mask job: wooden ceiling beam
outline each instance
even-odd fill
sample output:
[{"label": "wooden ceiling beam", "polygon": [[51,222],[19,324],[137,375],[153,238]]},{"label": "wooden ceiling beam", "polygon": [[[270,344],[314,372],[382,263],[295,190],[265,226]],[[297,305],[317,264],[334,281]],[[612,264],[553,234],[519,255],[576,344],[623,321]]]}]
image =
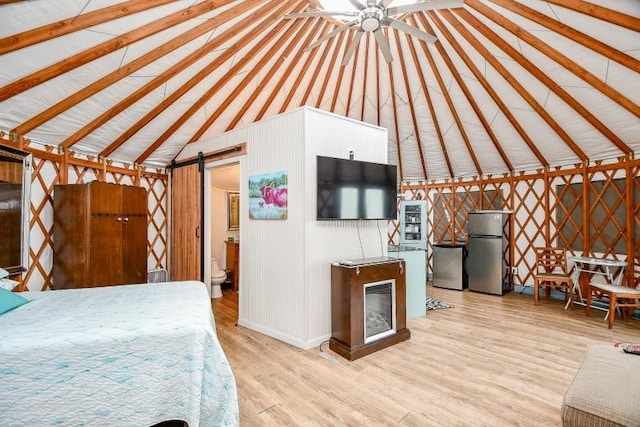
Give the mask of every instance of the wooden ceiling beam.
[{"label": "wooden ceiling beam", "polygon": [[508,108],[502,99],[473,62],[469,56],[439,19],[433,19],[436,25],[463,61],[479,82],[491,97],[514,128],[523,139],[529,148],[543,166],[548,167],[549,163],[538,149],[535,144]]},{"label": "wooden ceiling beam", "polygon": [[[226,131],[233,129],[239,123],[241,119],[254,102],[262,93],[276,73],[287,59],[300,40],[305,31],[306,27],[302,25],[304,20],[298,19],[283,35],[263,57],[258,66],[254,67],[220,106],[216,112],[211,116],[220,115],[241,92],[252,79],[260,72],[270,59],[277,57],[276,61],[270,68],[267,73],[259,83],[256,90],[252,90],[248,98],[227,127]],[[288,44],[282,53],[278,54],[278,50],[289,40],[286,39],[290,39]],[[291,33],[299,29],[299,31],[295,36],[290,37]],[[315,29],[319,28],[319,23],[316,23]]]},{"label": "wooden ceiling beam", "polygon": [[[253,121],[255,122],[261,119],[271,105],[277,94],[282,88],[289,77],[292,76],[294,70],[304,53],[304,47],[308,46],[317,35],[319,31],[323,28],[323,22],[326,30],[330,24],[326,24],[326,20],[319,18],[315,18],[315,22],[314,26],[308,34],[306,38],[302,43],[301,47],[297,51],[295,55],[290,61],[288,66],[277,83],[272,89],[270,94],[265,101],[256,117]],[[241,117],[239,113],[232,123],[238,121]],[[248,106],[244,105],[243,109],[248,109]],[[306,23],[312,22],[310,19]],[[295,89],[290,89],[295,92]],[[302,68],[306,71],[306,68]]]},{"label": "wooden ceiling beam", "polygon": [[[87,124],[63,141],[59,145],[66,148],[70,147],[127,109],[157,88],[168,81],[229,40],[237,35],[247,27],[247,23],[240,23],[233,26],[223,33],[207,42],[201,49],[196,50],[168,69],[141,87],[124,99]],[[225,23],[259,4],[261,0],[248,0],[219,14],[211,20],[219,25]],[[117,139],[100,153],[101,156],[108,156],[139,129],[143,127],[141,120],[136,123],[137,128],[130,136],[126,132]],[[251,18],[263,16],[270,8],[264,7],[251,15]],[[201,72],[203,76],[209,74]]]},{"label": "wooden ceiling beam", "polygon": [[11,35],[0,39],[0,55],[8,53],[42,42],[94,26],[166,4],[174,0],[130,0],[82,14],[16,34]]},{"label": "wooden ceiling beam", "polygon": [[0,102],[6,100],[23,92],[104,56],[134,43],[213,10],[224,2],[214,0],[209,0],[178,11],[131,31],[78,53],[0,88]]},{"label": "wooden ceiling beam", "polygon": [[[420,62],[413,42],[412,41],[409,45],[410,52],[417,71],[417,74],[421,83],[422,90],[426,100],[440,146],[444,156],[448,171],[453,178],[453,170],[449,156],[446,147],[438,119],[428,88]],[[417,27],[417,22],[414,16],[410,17],[413,26]]]},{"label": "wooden ceiling beam", "polygon": [[[315,105],[316,108],[320,108],[320,107],[330,79],[330,76],[334,68],[338,55],[342,48],[342,44],[345,38],[346,31],[342,31],[339,35],[330,60],[325,73],[325,77],[321,80],[323,83]],[[342,75],[343,69],[342,67],[341,73]]]},{"label": "wooden ceiling beam", "polygon": [[[296,20],[288,22],[282,22],[274,28],[267,41],[263,44],[259,43],[254,46],[251,51],[230,69],[214,86],[207,94],[209,100],[213,98],[217,93],[223,87],[236,75],[242,72],[242,68],[245,66],[256,56],[278,35],[280,35],[268,51],[264,54],[257,64],[248,71],[240,83],[235,86],[233,90],[211,115],[206,120],[189,140],[189,144],[198,141],[247,86],[263,69],[272,58],[276,57],[278,52],[291,36],[302,24],[304,20]],[[299,6],[292,12],[298,12],[303,10],[303,7]],[[276,62],[278,67],[282,64],[281,60]],[[261,89],[252,92],[259,95]],[[265,85],[271,77],[267,75]],[[287,57],[287,51],[282,55]]]},{"label": "wooden ceiling beam", "polygon": [[[499,154],[508,171],[514,171],[514,168],[508,157],[486,118],[474,98],[450,57],[448,53],[444,48],[442,43],[436,43],[435,46],[451,72],[473,110],[480,121],[485,131],[488,135]],[[449,36],[448,32],[439,20],[436,15],[432,15],[431,17],[434,21],[440,30],[445,36]]]},{"label": "wooden ceiling beam", "polygon": [[[241,49],[243,40],[248,40],[250,36],[246,35],[213,60],[156,106],[148,112],[104,149],[99,155],[108,156],[184,95],[236,53]],[[240,22],[205,45],[206,49],[202,51],[203,57],[243,31],[250,27],[251,23],[257,22],[273,10],[273,1],[253,13],[251,17]],[[176,75],[173,71],[178,64],[137,91],[131,96],[142,97],[154,89],[148,86],[161,78],[165,79],[159,84],[164,83]],[[190,55],[186,58],[192,59]]]},{"label": "wooden ceiling beam", "polygon": [[[400,140],[400,135],[398,123],[397,106],[395,88],[393,71],[392,62],[387,63],[390,82],[391,100],[392,100],[393,114],[394,126],[396,143],[396,147],[398,155],[398,166],[400,178],[399,180],[400,182],[404,181],[404,169],[402,166],[402,154]],[[388,30],[386,27],[384,30],[384,37],[388,39]],[[380,47],[376,41],[377,52]]]},{"label": "wooden ceiling beam", "polygon": [[[441,74],[426,43],[422,42],[420,44],[426,57],[428,60],[441,91],[444,98],[454,119],[456,125],[460,132],[461,136],[479,176],[483,176],[483,172],[476,155],[472,147],[465,129],[455,106],[448,91]],[[428,33],[432,34],[433,32],[423,13],[419,13],[418,16],[424,28]],[[452,172],[451,177],[455,176]],[[439,43],[437,40],[435,44]]]},{"label": "wooden ceiling beam", "polygon": [[[181,47],[185,44],[204,34],[213,30],[223,23],[239,15],[241,10],[230,9],[234,12],[226,11],[189,30],[128,63],[121,66],[94,82],[50,107],[16,127],[15,131],[21,134],[26,134],[67,110],[75,106],[106,88],[129,76],[133,73],[152,63],[158,59]],[[79,133],[74,139],[68,138],[64,143],[65,148],[72,145],[88,134],[84,131]],[[249,10],[247,6],[254,5],[258,2],[254,1],[243,2],[242,11]],[[193,56],[202,56],[202,51],[198,50]],[[224,0],[228,4],[234,0]]]},{"label": "wooden ceiling beam", "polygon": [[524,87],[495,57],[481,42],[476,39],[466,27],[451,14],[443,13],[442,15],[479,53],[515,90],[541,117],[567,145],[582,161],[588,161],[586,154],[581,150],[571,138],[551,116]]},{"label": "wooden ceiling beam", "polygon": [[[352,70],[347,101],[344,116],[349,118],[349,112],[351,104],[352,97],[353,91],[355,84],[355,79],[357,67],[359,59],[359,53],[361,42],[361,40],[356,47],[356,49],[352,58]],[[366,69],[366,63],[365,65],[365,71]]]},{"label": "wooden ceiling beam", "polygon": [[489,0],[504,8],[520,15],[529,20],[545,27],[557,33],[622,65],[632,70],[640,73],[640,61],[625,53],[609,46],[604,43],[573,28],[525,5],[511,0]]},{"label": "wooden ceiling beam", "polygon": [[466,4],[470,6],[513,34],[514,35],[542,53],[593,87],[597,89],[606,96],[636,116],[640,116],[640,108],[637,104],[578,64],[529,32],[477,0],[470,0]]},{"label": "wooden ceiling beam", "polygon": [[[521,66],[544,84],[567,104],[571,107],[611,142],[623,153],[627,155],[632,152],[631,148],[625,143],[580,103],[557,83],[543,72],[523,55],[467,10],[462,8],[455,10],[464,20],[479,31],[500,49],[511,57]],[[476,4],[478,0],[467,0],[467,4]],[[442,13],[452,13],[443,9]]]},{"label": "wooden ceiling beam", "polygon": [[362,85],[362,96],[361,111],[360,120],[364,121],[365,106],[366,98],[366,93],[368,73],[369,54],[370,46],[370,32],[367,32],[366,37],[365,55],[363,71],[364,75]]},{"label": "wooden ceiling beam", "polygon": [[[423,172],[423,176],[425,180],[428,179],[426,160],[422,142],[413,100],[413,96],[409,82],[409,80],[406,69],[406,65],[400,41],[399,32],[395,30],[390,30],[393,32],[401,67],[403,79],[407,96],[412,121],[421,164]],[[406,34],[407,42],[411,43],[410,35]]]},{"label": "wooden ceiling beam", "polygon": [[[288,93],[279,110],[279,113],[285,112],[287,108],[297,91],[313,60],[320,49],[316,48],[311,51],[307,57],[301,69],[297,74],[297,77]],[[319,33],[319,38],[324,37],[329,31],[331,24],[325,21],[324,25],[320,34]],[[255,120],[261,119],[264,115],[268,107],[266,103]],[[296,62],[304,54],[305,50],[301,48],[296,57]],[[269,104],[273,101],[274,97],[273,96],[268,100]],[[311,42],[312,38],[309,42]]]},{"label": "wooden ceiling beam", "polygon": [[629,29],[636,32],[640,32],[640,19],[636,17],[612,10],[586,1],[566,0],[545,0],[549,3],[557,5],[610,23],[616,25]]},{"label": "wooden ceiling beam", "polygon": [[[216,69],[240,52],[243,48],[256,39],[256,35],[262,33],[277,21],[281,20],[266,37],[261,38],[245,56],[240,59],[209,89],[203,94],[175,121],[137,158],[136,163],[142,163],[172,135],[190,118],[209,101],[214,94],[231,79],[260,51],[273,40],[277,32],[289,24],[280,18],[294,8],[295,12],[301,10],[300,6],[301,0],[289,0],[264,19],[250,32],[214,60],[211,65]],[[191,79],[187,84],[190,89],[202,80],[195,81]],[[275,9],[274,2],[270,2],[269,6]]]},{"label": "wooden ceiling beam", "polygon": [[[312,75],[312,77],[306,89],[300,104],[300,106],[306,105],[306,103],[316,82],[318,82],[318,77],[325,60],[336,38],[332,37],[326,41],[325,46],[317,64]],[[285,103],[283,103],[283,106],[279,112],[283,112],[285,107]],[[312,49],[315,51],[319,51],[319,47]],[[332,31],[336,29],[333,27]]]},{"label": "wooden ceiling beam", "polygon": [[[335,112],[335,108],[337,101],[339,92],[341,88],[342,81],[346,67],[347,66],[336,65],[339,69],[338,78],[336,79],[336,83],[334,89],[330,110],[332,113]],[[349,44],[352,37],[345,38],[344,51],[346,52]],[[335,65],[333,62],[331,65],[331,70],[333,70]],[[342,48],[342,44],[340,42],[340,48]],[[327,74],[327,82],[329,76]],[[341,49],[337,49],[337,51]]]}]

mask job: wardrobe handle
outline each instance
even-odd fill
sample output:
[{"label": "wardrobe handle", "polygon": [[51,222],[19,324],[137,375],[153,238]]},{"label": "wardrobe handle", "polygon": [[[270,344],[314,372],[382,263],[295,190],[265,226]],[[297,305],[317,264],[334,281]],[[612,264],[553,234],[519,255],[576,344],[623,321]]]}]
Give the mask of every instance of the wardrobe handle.
[{"label": "wardrobe handle", "polygon": [[116,216],[116,221],[121,222],[122,221],[122,217],[118,216],[117,218]]},{"label": "wardrobe handle", "polygon": [[200,228],[198,225],[195,230],[195,236],[199,238],[200,236],[199,234]]},{"label": "wardrobe handle", "polygon": [[124,217],[124,222],[127,223],[128,223],[129,219],[128,217]]}]

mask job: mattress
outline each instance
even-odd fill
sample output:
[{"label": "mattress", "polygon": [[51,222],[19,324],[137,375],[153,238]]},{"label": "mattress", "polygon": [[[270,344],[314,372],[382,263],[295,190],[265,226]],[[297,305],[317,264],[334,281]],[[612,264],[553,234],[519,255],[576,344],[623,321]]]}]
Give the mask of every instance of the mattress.
[{"label": "mattress", "polygon": [[236,387],[234,377],[217,337],[209,298],[205,285],[200,282],[169,282],[162,283],[22,293],[30,302],[0,317],[0,426],[149,426],[165,420],[184,420],[191,427],[237,425],[239,421]]}]

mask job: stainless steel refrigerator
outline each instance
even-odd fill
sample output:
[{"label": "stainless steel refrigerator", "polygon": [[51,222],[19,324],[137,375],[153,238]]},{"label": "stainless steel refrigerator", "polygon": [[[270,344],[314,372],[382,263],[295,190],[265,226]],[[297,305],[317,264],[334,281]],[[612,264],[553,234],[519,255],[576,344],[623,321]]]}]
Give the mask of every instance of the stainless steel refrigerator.
[{"label": "stainless steel refrigerator", "polygon": [[467,230],[469,239],[468,244],[468,290],[498,295],[502,295],[510,290],[510,279],[511,275],[509,223],[510,213],[503,211],[479,211],[470,213]]}]

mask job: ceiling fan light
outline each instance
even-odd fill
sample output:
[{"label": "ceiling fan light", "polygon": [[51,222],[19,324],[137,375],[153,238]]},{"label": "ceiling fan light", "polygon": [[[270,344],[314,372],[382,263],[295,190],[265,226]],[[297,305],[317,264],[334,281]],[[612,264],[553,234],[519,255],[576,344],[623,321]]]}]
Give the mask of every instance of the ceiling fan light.
[{"label": "ceiling fan light", "polygon": [[376,7],[370,8],[362,12],[361,21],[361,29],[364,31],[376,31],[380,27],[382,18],[384,17],[382,10]]},{"label": "ceiling fan light", "polygon": [[374,18],[366,18],[366,17],[362,20],[361,27],[363,31],[376,31],[380,26],[380,22],[378,19]]}]

